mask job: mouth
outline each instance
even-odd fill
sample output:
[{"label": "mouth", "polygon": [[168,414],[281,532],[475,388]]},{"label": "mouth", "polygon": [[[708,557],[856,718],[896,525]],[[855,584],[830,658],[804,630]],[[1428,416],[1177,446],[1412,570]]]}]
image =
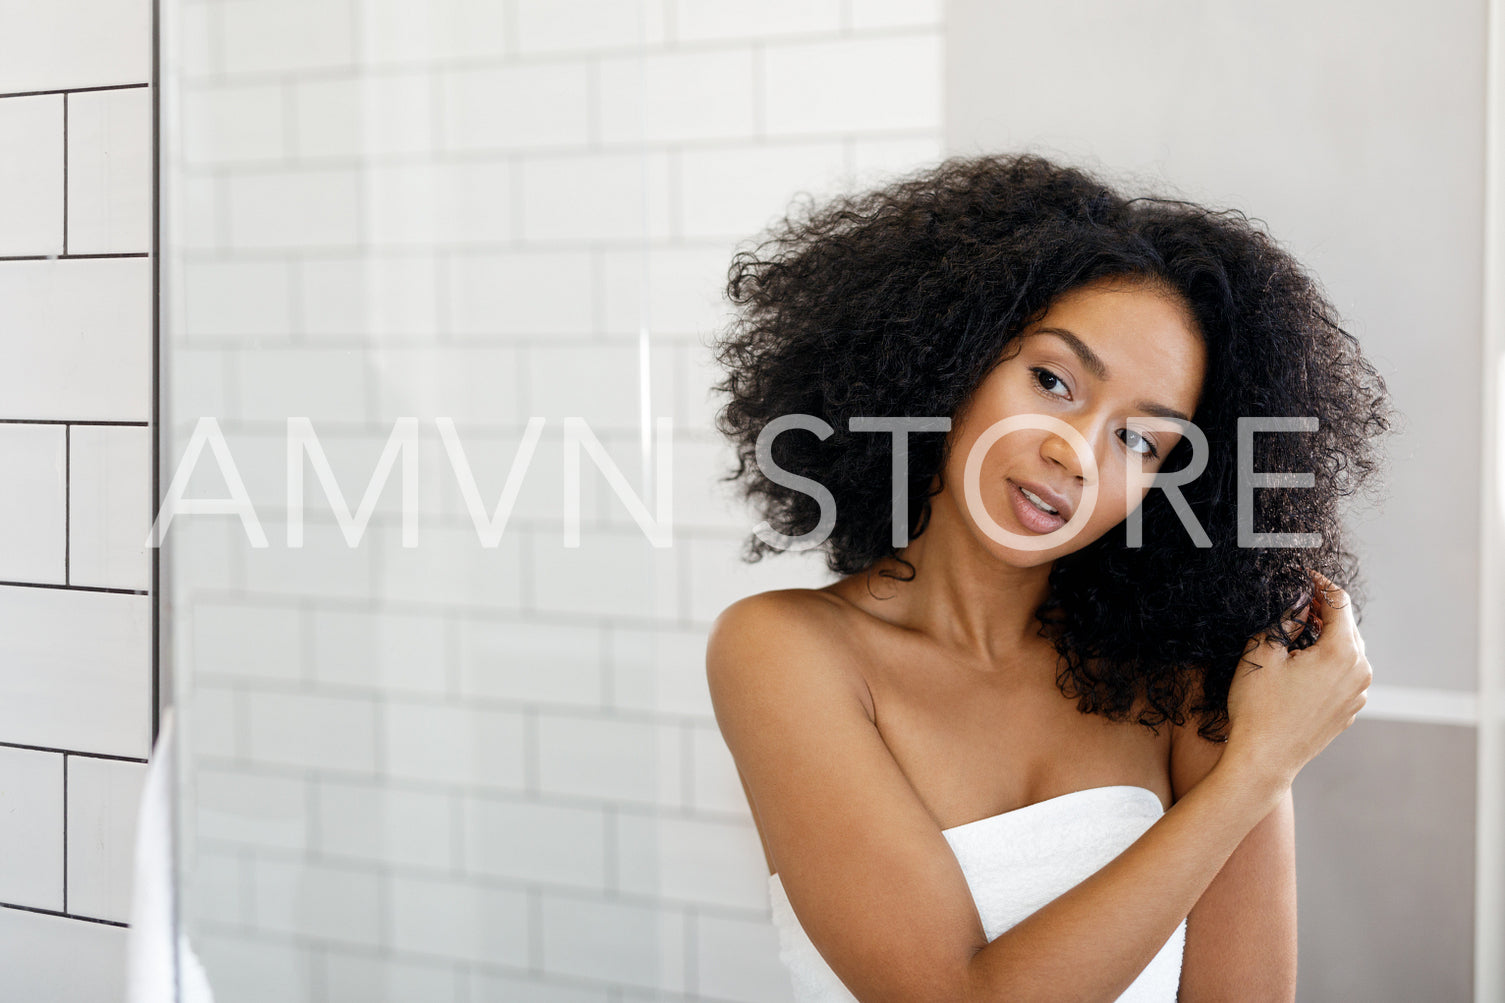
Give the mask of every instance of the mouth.
[{"label": "mouth", "polygon": [[1059,493],[1034,483],[1009,481],[1030,504],[1041,513],[1058,518],[1064,522],[1070,519],[1073,510],[1070,501]]}]

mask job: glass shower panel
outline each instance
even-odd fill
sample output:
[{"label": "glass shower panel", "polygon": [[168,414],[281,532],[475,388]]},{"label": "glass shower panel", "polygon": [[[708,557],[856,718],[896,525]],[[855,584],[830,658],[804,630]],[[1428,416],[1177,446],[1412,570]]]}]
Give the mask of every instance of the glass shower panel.
[{"label": "glass shower panel", "polygon": [[695,639],[674,640],[680,605],[666,519],[659,419],[674,415],[676,367],[653,339],[645,282],[661,227],[663,162],[634,141],[645,106],[629,53],[650,26],[608,4],[582,52],[571,24],[535,18],[521,35],[513,4],[459,0],[163,0],[164,385],[164,613],[180,740],[180,864],[185,973],[201,962],[218,1003],[387,1000],[622,999],[622,993],[684,990],[685,913],[662,907],[660,819],[692,788],[680,754],[697,736],[658,674],[666,656],[699,667]]}]

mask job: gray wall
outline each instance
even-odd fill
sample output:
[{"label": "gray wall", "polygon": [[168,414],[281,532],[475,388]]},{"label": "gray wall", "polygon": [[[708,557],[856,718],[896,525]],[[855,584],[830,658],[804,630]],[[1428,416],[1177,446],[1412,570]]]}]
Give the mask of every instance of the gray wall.
[{"label": "gray wall", "polygon": [[1083,0],[1038,4],[953,0],[947,8],[946,128],[948,153],[1030,149],[1200,201],[1239,208],[1258,218],[1317,274],[1388,381],[1406,425],[1391,440],[1386,499],[1353,514],[1370,599],[1362,621],[1376,675],[1374,712],[1306,770],[1298,781],[1303,999],[1468,999],[1472,982],[1475,751],[1472,723],[1478,665],[1478,613],[1468,598],[1478,575],[1486,5],[1482,0],[1431,5],[1343,0],[1216,5],[1183,0],[1128,4]]}]

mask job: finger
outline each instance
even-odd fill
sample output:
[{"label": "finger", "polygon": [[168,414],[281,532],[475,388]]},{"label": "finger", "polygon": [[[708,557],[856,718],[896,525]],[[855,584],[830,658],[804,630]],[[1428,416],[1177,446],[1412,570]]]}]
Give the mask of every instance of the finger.
[{"label": "finger", "polygon": [[1324,633],[1331,632],[1334,628],[1339,633],[1352,637],[1358,632],[1353,618],[1351,597],[1345,591],[1319,572],[1311,571],[1312,575],[1319,587],[1314,594],[1312,604],[1313,612],[1323,624]]}]

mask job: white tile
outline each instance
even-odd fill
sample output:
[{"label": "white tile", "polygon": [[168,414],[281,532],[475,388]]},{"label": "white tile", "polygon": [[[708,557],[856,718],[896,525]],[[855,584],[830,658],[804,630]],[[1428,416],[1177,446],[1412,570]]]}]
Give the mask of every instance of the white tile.
[{"label": "white tile", "polygon": [[334,948],[323,951],[323,982],[326,998],[332,1001],[359,1001],[365,1003],[464,1003],[464,970],[447,963],[402,961],[372,956],[366,953],[347,955]]},{"label": "white tile", "polygon": [[374,870],[306,862],[294,862],[277,859],[257,859],[252,863],[254,887],[253,912],[256,928],[305,938],[376,947],[381,941],[380,878]]},{"label": "white tile", "polygon": [[682,802],[681,789],[682,768],[679,727],[607,717],[540,712],[538,723],[538,764],[540,789],[546,793],[627,802],[677,806]]},{"label": "white tile", "polygon": [[735,763],[718,728],[714,724],[694,726],[691,730],[691,747],[693,786],[692,793],[694,807],[699,810],[741,814],[751,818],[750,809]]},{"label": "white tile", "polygon": [[446,298],[450,315],[450,330],[469,339],[590,333],[594,327],[594,287],[589,254],[571,251],[530,251],[526,252],[458,254],[449,259]]},{"label": "white tile", "polygon": [[137,819],[147,768],[145,764],[74,756],[67,761],[68,819],[67,823],[68,911],[74,914],[123,922],[130,921]]},{"label": "white tile", "polygon": [[306,80],[292,85],[290,98],[294,111],[295,151],[302,158],[337,157],[377,157],[426,151],[433,148],[434,75],[431,71],[374,73],[342,78]]},{"label": "white tile", "polygon": [[[222,203],[223,181],[217,176],[193,176],[185,173],[181,175],[181,182],[177,187],[177,200],[169,202],[164,238],[191,253],[205,249],[218,249],[224,245],[220,207]],[[168,337],[176,337],[176,331],[169,333]]]},{"label": "white tile", "polygon": [[[530,401],[536,411],[546,415],[561,432],[565,416],[583,418],[591,430],[634,429],[638,428],[641,384],[639,349],[637,345],[615,343],[588,348],[579,345],[539,346],[528,351],[526,377]],[[636,483],[640,478],[640,471],[631,469],[628,477]],[[589,454],[581,448],[582,464],[590,465]]]},{"label": "white tile", "polygon": [[651,630],[615,625],[611,630],[610,656],[613,705],[620,709],[711,718],[713,714],[705,672],[706,635],[703,631]]},{"label": "white tile", "polygon": [[392,946],[400,952],[499,966],[522,967],[528,965],[529,945],[528,897],[519,890],[478,885],[471,882],[394,875],[388,879],[393,923]]},{"label": "white tile", "polygon": [[852,26],[858,29],[938,25],[944,22],[944,0],[848,0],[851,6]]},{"label": "white tile", "polygon": [[606,48],[632,48],[660,43],[664,37],[664,5],[658,0],[618,0],[604,4],[596,0],[516,0],[517,50],[526,54],[588,51]]},{"label": "white tile", "polygon": [[[205,843],[226,847],[235,846],[292,850],[304,850],[310,846],[309,784],[301,778],[258,773],[249,768],[216,768],[197,766],[191,770],[191,787],[185,800],[194,834],[194,845]],[[189,755],[205,755],[204,749],[193,747]],[[243,703],[245,696],[237,694],[233,699]]]},{"label": "white tile", "polygon": [[753,136],[755,132],[752,49],[741,47],[701,52],[603,58],[600,65],[601,111],[601,136],[607,143],[642,143]]},{"label": "white tile", "polygon": [[935,166],[945,155],[941,134],[938,127],[933,135],[915,138],[897,139],[858,139],[853,142],[854,175],[853,184],[865,188],[878,186],[891,180],[896,176]]},{"label": "white tile", "polygon": [[[495,548],[485,548],[473,524],[457,526],[420,526],[418,547],[401,547],[399,528],[384,528],[373,545],[381,549],[380,593],[388,599],[498,609],[516,609],[521,603],[522,532],[514,527],[507,528]],[[498,495],[482,495],[488,518]],[[448,476],[447,472],[435,471],[436,476]]]},{"label": "white tile", "polygon": [[894,37],[770,45],[765,52],[765,71],[762,77],[766,106],[766,126],[770,135],[935,128],[941,123],[942,48],[939,33],[927,33]]},{"label": "white tile", "polygon": [[61,911],[64,905],[64,756],[55,753],[0,747],[0,902]]},{"label": "white tile", "polygon": [[218,933],[208,930],[197,930],[192,937],[192,943],[213,988],[215,1003],[262,1003],[273,1000],[279,1003],[313,1003],[313,961],[317,948],[304,942],[252,939],[240,933]]},{"label": "white tile", "polygon": [[263,692],[248,694],[250,759],[259,762],[321,770],[369,772],[375,770],[375,711],[371,699]]},{"label": "white tile", "polygon": [[151,687],[150,653],[151,600],[148,596],[70,590],[0,587],[0,691],[8,694],[0,704],[0,734],[13,743],[144,758],[150,749]]},{"label": "white tile", "polygon": [[312,677],[322,682],[340,685],[365,686],[388,692],[413,692],[442,694],[448,687],[447,625],[441,615],[315,609],[309,613],[313,647]]},{"label": "white tile", "polygon": [[676,474],[674,511],[677,525],[710,528],[739,532],[750,529],[755,523],[747,518],[744,502],[737,497],[735,485],[720,479],[737,468],[733,444],[723,441],[680,440],[675,443]]},{"label": "white tile", "polygon": [[357,40],[360,60],[367,65],[407,62],[496,57],[506,52],[509,35],[507,27],[506,5],[490,0],[441,0],[420,4],[404,0],[359,0],[357,19],[362,31]]},{"label": "white tile", "polygon": [[320,422],[361,421],[366,417],[368,376],[372,367],[371,358],[363,348],[271,348],[241,352],[234,359],[241,418],[277,422],[284,426],[288,417],[306,417],[312,421],[317,435]]},{"label": "white tile", "polygon": [[[726,372],[704,345],[695,344],[675,347],[671,350],[681,355],[681,374],[683,381],[678,402],[680,419],[676,424],[676,428],[703,434],[719,442],[723,441],[715,428],[715,415],[726,403],[727,395],[713,388],[725,379]],[[746,524],[749,529],[760,520],[754,519]],[[739,507],[733,511],[746,511]]]},{"label": "white tile", "polygon": [[0,99],[0,219],[6,222],[0,233],[0,255],[59,254],[63,249],[63,168],[64,146],[63,97],[56,94]]},{"label": "white tile", "polygon": [[687,149],[681,154],[680,166],[683,232],[686,237],[727,237],[737,240],[751,237],[782,218],[791,209],[796,195],[823,198],[844,187],[845,155],[842,144],[834,142],[806,144],[752,145],[737,148]]},{"label": "white tile", "polygon": [[780,588],[821,588],[837,579],[826,567],[821,551],[789,552],[751,564],[743,562],[739,556],[743,543],[742,538],[698,537],[679,542],[677,546],[688,548],[688,581],[684,583],[688,600],[690,620],[708,625],[724,609],[738,599],[748,595]]},{"label": "white tile", "polygon": [[152,175],[153,141],[152,94],[148,87],[122,90],[79,93],[68,97],[68,251],[73,254],[150,252],[152,244]]},{"label": "white tile", "polygon": [[225,179],[229,233],[226,238],[233,247],[252,249],[290,249],[344,247],[356,245],[360,239],[360,172],[352,168],[313,168],[236,174]]},{"label": "white tile", "polygon": [[471,974],[469,1003],[616,1003],[621,997],[617,988],[605,986],[592,987],[573,982],[567,983],[545,981],[547,976],[538,977],[509,975],[474,969]]},{"label": "white tile", "polygon": [[171,58],[175,58],[186,81],[190,79],[197,85],[200,78],[215,72],[218,66],[217,26],[220,6],[215,4],[192,3],[173,8],[167,16],[174,22],[171,27],[164,26],[164,33],[172,33],[180,40],[176,47],[177,51]]},{"label": "white tile", "polygon": [[[562,540],[564,490],[563,422],[560,414],[553,410],[549,398],[530,385],[530,417],[541,418],[545,421],[516,501],[515,515],[520,520],[525,519],[552,540]],[[491,455],[499,458],[477,475],[483,498],[494,499],[499,497],[503,479],[518,453],[521,434],[504,438],[478,435],[465,437],[466,453],[480,457]],[[595,467],[582,447],[579,499],[583,525],[592,525],[605,504],[604,495],[610,490],[604,478],[596,475]],[[602,430],[597,437],[606,453],[631,477],[638,464],[634,454],[640,445],[626,434]]]},{"label": "white tile", "polygon": [[[192,708],[180,718],[184,747],[188,750],[187,755],[223,758],[235,758],[241,754],[236,722],[240,696],[230,688],[195,683],[186,703]],[[180,659],[176,664],[188,664]]]},{"label": "white tile", "polygon": [[225,376],[226,356],[213,346],[191,346],[175,341],[166,352],[170,357],[161,376],[161,387],[164,424],[171,423],[174,427],[170,434],[164,433],[163,452],[176,444],[186,442],[200,416],[225,417],[228,403]]},{"label": "white tile", "polygon": [[685,42],[714,39],[763,38],[793,33],[831,32],[841,28],[841,0],[766,0],[759,4],[756,17],[751,17],[745,8],[719,0],[671,0],[675,13],[676,38]]},{"label": "white tile", "polygon": [[528,241],[545,241],[642,240],[662,239],[670,235],[671,191],[669,160],[667,154],[649,153],[577,155],[523,159],[520,172],[523,210],[519,230]]},{"label": "white tile", "polygon": [[583,526],[578,547],[565,547],[562,538],[551,530],[528,533],[533,575],[533,606],[541,610],[561,613],[667,618],[676,616],[681,585],[677,550],[689,541],[676,540],[671,548],[653,547],[644,532],[635,525],[627,530],[595,530]]},{"label": "white tile", "polygon": [[583,66],[564,62],[496,68],[456,70],[441,75],[442,135],[446,150],[529,149],[584,146],[590,139],[590,104],[588,76]]},{"label": "white tile", "polygon": [[383,743],[388,776],[445,785],[521,790],[524,785],[524,727],[521,713],[426,704],[392,700],[384,708]]},{"label": "white tile", "polygon": [[181,892],[184,909],[183,922],[188,929],[197,930],[207,923],[239,926],[247,921],[245,891],[249,882],[242,869],[242,855],[238,852],[217,852],[195,847],[192,862],[186,864]]},{"label": "white tile", "polygon": [[365,181],[365,212],[370,243],[384,247],[425,247],[435,245],[493,244],[509,240],[513,234],[512,203],[512,174],[504,158],[443,163],[422,162],[368,165]]},{"label": "white tile", "polygon": [[286,338],[293,332],[291,269],[287,262],[262,260],[190,260],[183,263],[178,273],[182,300],[181,328],[174,332],[174,337],[184,339],[247,336]]},{"label": "white tile", "polygon": [[150,588],[151,555],[145,543],[152,522],[152,429],[144,427],[108,426],[73,426],[70,431],[69,580],[74,584],[143,590]]},{"label": "white tile", "polygon": [[316,521],[312,513],[317,510],[310,504],[305,522],[303,547],[291,548],[286,545],[286,521],[279,519],[262,519],[269,546],[253,549],[243,535],[238,521],[232,524],[232,559],[244,567],[244,587],[250,592],[283,598],[323,597],[367,600],[373,596],[373,568],[378,530],[369,528],[356,547],[349,547],[340,529],[327,515]]},{"label": "white tile", "polygon": [[0,0],[0,37],[6,40],[5,58],[0,61],[0,93],[128,84],[147,81],[152,75],[152,4],[114,0],[53,0],[41,5],[18,0]]},{"label": "white tile", "polygon": [[[372,483],[377,464],[392,433],[367,433],[322,422],[314,427],[318,445],[305,448],[297,455],[302,464],[305,524],[333,524],[338,504],[355,514]],[[264,431],[226,433],[225,439],[250,499],[258,511],[281,512],[288,509],[288,490],[293,476],[288,465],[288,437],[284,421]],[[421,456],[415,451],[406,457],[400,452],[375,501],[374,515],[397,517],[402,508],[402,464],[411,463],[418,472],[421,488],[424,475],[433,476],[433,471],[425,471]],[[189,497],[225,496],[226,491],[217,464],[202,461],[196,468],[187,490]],[[323,455],[335,480],[333,491],[327,490],[310,457]],[[285,532],[276,537],[285,544]]]},{"label": "white tile", "polygon": [[0,417],[145,420],[151,416],[151,261],[131,258],[0,262],[0,354],[7,362],[0,375]]},{"label": "white tile", "polygon": [[175,142],[179,144],[184,163],[195,167],[276,162],[289,157],[286,88],[282,83],[234,83],[215,85],[205,82],[197,82],[183,88],[180,109],[181,130]]},{"label": "white tile", "polygon": [[448,869],[455,863],[451,797],[441,793],[383,788],[371,785],[324,780],[316,781],[318,849],[328,856],[361,860],[387,866],[409,866]]},{"label": "white tile", "polygon": [[66,541],[65,426],[6,424],[0,426],[0,468],[7,471],[6,491],[0,493],[0,580],[45,583],[64,583]]},{"label": "white tile", "polygon": [[161,563],[164,579],[171,582],[175,601],[190,602],[200,591],[216,591],[240,586],[244,580],[239,568],[240,550],[245,546],[242,525],[235,517],[212,516],[180,518],[173,522],[163,541]]},{"label": "white tile", "polygon": [[293,606],[253,605],[242,602],[198,602],[187,612],[186,621],[175,629],[192,631],[193,641],[193,671],[202,678],[227,681],[264,680],[297,680],[303,676],[302,635],[303,616],[299,609]]},{"label": "white tile", "polygon": [[0,908],[0,964],[7,994],[18,1000],[56,1000],[71,1003],[118,1003],[126,977],[127,928]]},{"label": "white tile", "polygon": [[733,251],[728,248],[656,248],[649,252],[610,249],[603,256],[603,309],[607,334],[636,337],[644,325],[654,334],[708,334],[719,329],[732,318],[732,312],[723,295]]},{"label": "white tile", "polygon": [[606,821],[601,809],[486,798],[467,798],[464,805],[466,858],[465,865],[467,872],[524,881],[602,889],[606,879]]},{"label": "white tile", "polygon": [[628,893],[733,908],[760,910],[768,907],[767,871],[759,839],[751,821],[718,821],[647,815],[623,810],[616,814],[615,844],[618,856],[618,889]]},{"label": "white tile", "polygon": [[[524,425],[525,417],[517,391],[518,352],[512,348],[491,349],[479,346],[437,346],[415,349],[383,349],[372,356],[379,414],[385,422],[400,416],[419,417],[426,439],[437,439],[433,418],[452,417],[462,444],[470,445],[475,426]],[[453,477],[447,461],[434,475],[448,481]],[[492,499],[498,496],[506,475],[504,471]],[[472,468],[478,470],[483,466],[477,461]]]},{"label": "white tile", "polygon": [[328,258],[308,258],[298,262],[303,330],[311,336],[369,339],[412,339],[429,342],[435,335],[438,320],[437,267],[435,260],[421,253]]},{"label": "white tile", "polygon": [[589,898],[574,892],[543,893],[542,945],[545,969],[568,975],[674,992],[684,990],[684,966],[685,916],[674,909]]},{"label": "white tile", "polygon": [[707,997],[747,1003],[763,1003],[790,998],[789,972],[779,957],[780,944],[777,928],[767,919],[744,919],[701,913],[694,918],[694,948],[696,955],[697,989]]},{"label": "white tile", "polygon": [[460,687],[464,695],[531,702],[599,706],[602,699],[602,630],[574,625],[468,619],[460,623]]},{"label": "white tile", "polygon": [[352,4],[345,0],[232,0],[223,4],[221,41],[224,63],[222,70],[227,74],[274,73],[350,66],[353,62],[355,50],[352,21]]}]

